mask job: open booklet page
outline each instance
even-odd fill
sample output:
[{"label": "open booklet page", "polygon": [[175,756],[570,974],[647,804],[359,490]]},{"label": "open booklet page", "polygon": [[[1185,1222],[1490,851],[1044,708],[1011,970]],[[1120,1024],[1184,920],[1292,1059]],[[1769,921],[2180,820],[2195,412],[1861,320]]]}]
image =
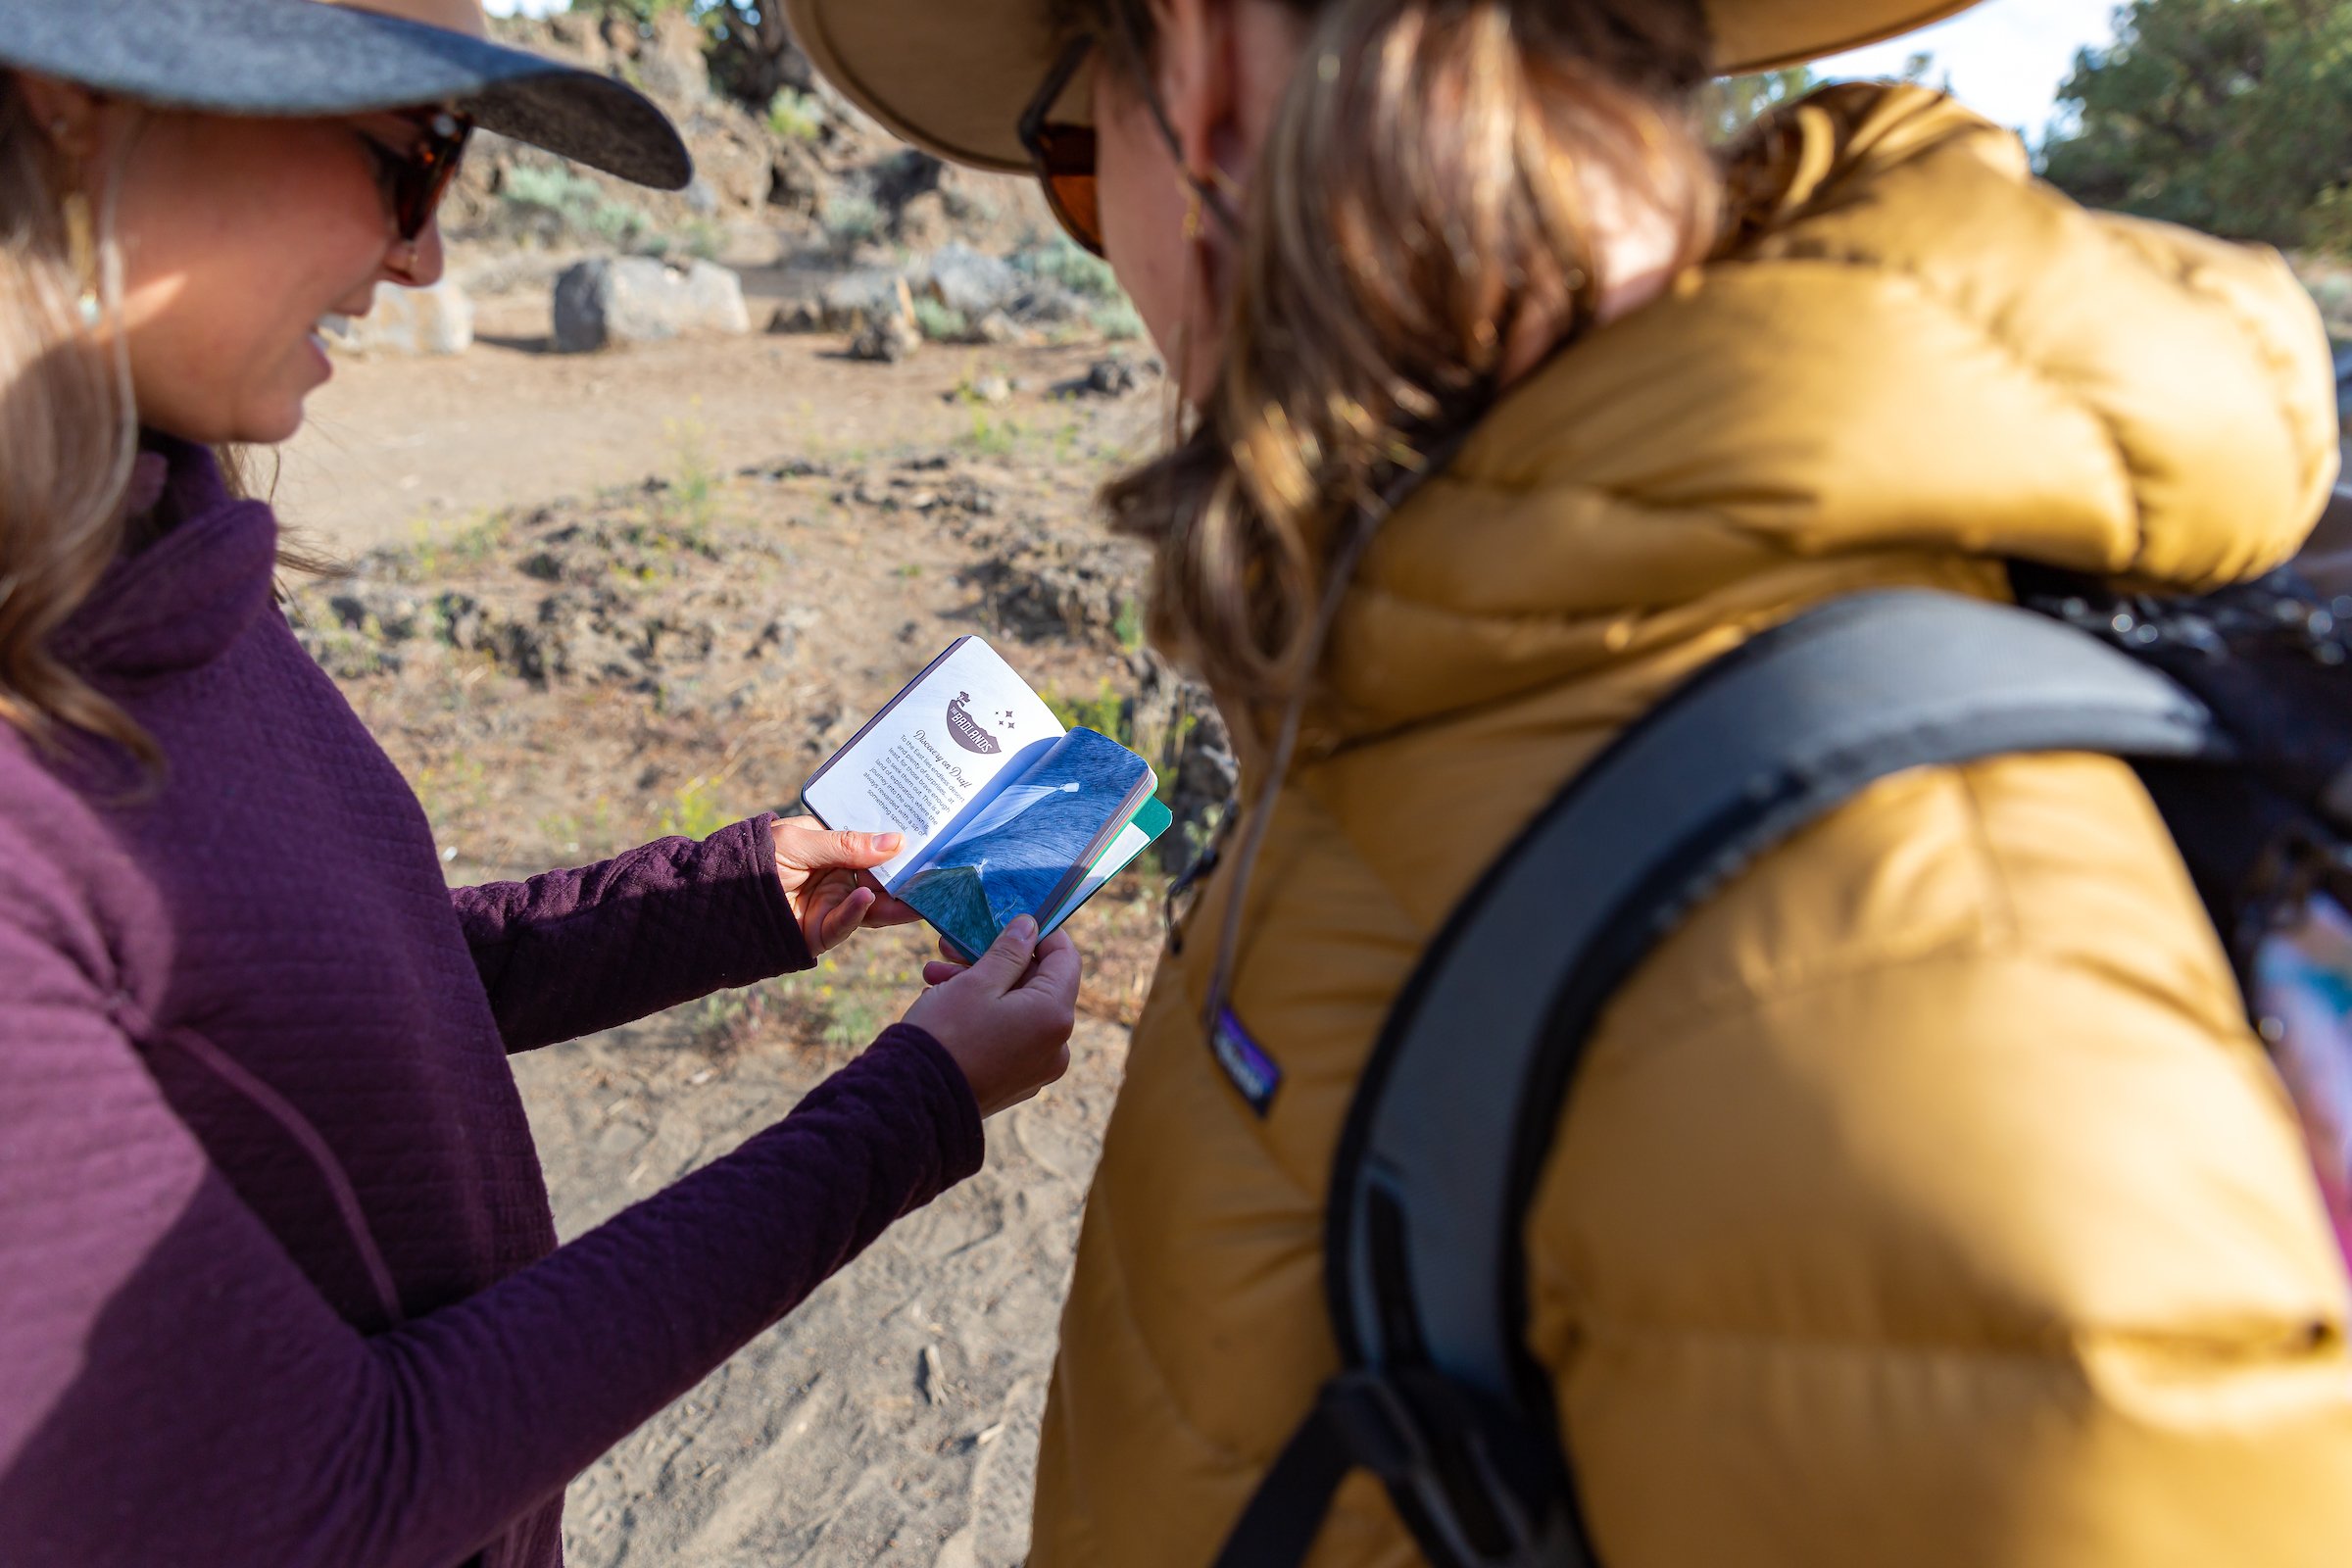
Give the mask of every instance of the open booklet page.
[{"label": "open booklet page", "polygon": [[1018,773],[1006,775],[977,808],[937,838],[894,891],[969,955],[986,950],[1006,923],[1025,912],[1044,922],[1082,882],[1151,794],[1156,782],[1143,758],[1090,729],[1073,730]]},{"label": "open booklet page", "polygon": [[875,872],[882,886],[906,901],[967,954],[985,950],[1010,919],[1028,912],[1048,931],[1061,923],[1167,829],[1168,811],[1153,796],[1158,782],[1142,757],[1092,731],[1065,732],[1049,709],[985,642],[968,636],[952,645],[822,766],[804,791],[806,805],[831,827],[904,834],[902,853]]},{"label": "open booklet page", "polygon": [[1050,710],[985,641],[968,636],[954,643],[819,769],[804,790],[804,801],[828,826],[855,831],[903,833],[906,841],[900,856],[876,870],[877,880],[892,892],[935,840],[989,792],[1006,770],[1026,766],[1062,738],[1065,731]]}]

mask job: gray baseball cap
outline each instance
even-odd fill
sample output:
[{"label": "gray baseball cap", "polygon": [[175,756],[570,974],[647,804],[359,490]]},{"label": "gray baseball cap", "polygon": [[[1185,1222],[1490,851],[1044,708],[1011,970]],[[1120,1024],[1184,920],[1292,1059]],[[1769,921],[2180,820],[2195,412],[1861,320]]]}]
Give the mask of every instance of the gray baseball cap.
[{"label": "gray baseball cap", "polygon": [[489,40],[478,0],[0,0],[0,68],[21,68],[142,102],[222,115],[327,117],[431,104],[456,106],[488,129],[656,189],[681,189],[693,178],[692,161],[674,126],[656,105],[622,82]]}]

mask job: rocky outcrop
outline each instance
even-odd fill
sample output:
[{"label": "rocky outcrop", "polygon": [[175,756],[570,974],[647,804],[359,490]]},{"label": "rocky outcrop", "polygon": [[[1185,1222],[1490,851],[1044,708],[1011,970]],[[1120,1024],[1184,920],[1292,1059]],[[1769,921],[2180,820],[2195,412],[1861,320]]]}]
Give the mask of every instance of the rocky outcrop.
[{"label": "rocky outcrop", "polygon": [[753,328],[738,275],[707,261],[681,269],[647,258],[597,258],[573,267],[557,281],[554,305],[555,344],[561,353],[582,353],[696,335],[744,335]]}]

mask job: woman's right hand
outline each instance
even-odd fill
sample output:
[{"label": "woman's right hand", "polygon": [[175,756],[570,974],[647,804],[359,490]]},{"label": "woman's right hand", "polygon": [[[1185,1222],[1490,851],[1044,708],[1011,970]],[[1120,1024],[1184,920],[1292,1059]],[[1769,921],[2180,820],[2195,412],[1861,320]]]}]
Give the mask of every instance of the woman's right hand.
[{"label": "woman's right hand", "polygon": [[1057,932],[1039,943],[1034,918],[1024,915],[1012,922],[979,960],[936,985],[911,1006],[903,1020],[931,1034],[963,1070],[984,1118],[1026,1101],[1067,1072],[1081,968],[1079,955],[1066,934]]}]

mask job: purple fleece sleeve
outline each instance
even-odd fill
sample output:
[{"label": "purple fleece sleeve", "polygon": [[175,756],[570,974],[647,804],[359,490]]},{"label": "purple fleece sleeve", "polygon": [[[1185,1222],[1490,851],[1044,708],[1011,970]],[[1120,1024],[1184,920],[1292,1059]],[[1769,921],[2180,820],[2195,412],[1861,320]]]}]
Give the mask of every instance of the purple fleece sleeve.
[{"label": "purple fleece sleeve", "polygon": [[770,822],[765,815],[726,828],[706,841],[663,839],[596,865],[548,873],[528,880],[454,890],[453,901],[509,1052],[524,1051],[607,1029],[719,991],[809,966],[811,959],[775,869]]},{"label": "purple fleece sleeve", "polygon": [[743,1148],[491,1288],[386,1334],[364,1338],[333,1313],[161,1099],[110,999],[38,922],[0,908],[0,1556],[13,1568],[147,1568],[246,1563],[287,1568],[448,1568],[556,1493],[598,1454],[683,1393],[903,1215],[976,1169],[984,1149],[976,1107],[956,1064],[927,1034],[901,1025]]}]

